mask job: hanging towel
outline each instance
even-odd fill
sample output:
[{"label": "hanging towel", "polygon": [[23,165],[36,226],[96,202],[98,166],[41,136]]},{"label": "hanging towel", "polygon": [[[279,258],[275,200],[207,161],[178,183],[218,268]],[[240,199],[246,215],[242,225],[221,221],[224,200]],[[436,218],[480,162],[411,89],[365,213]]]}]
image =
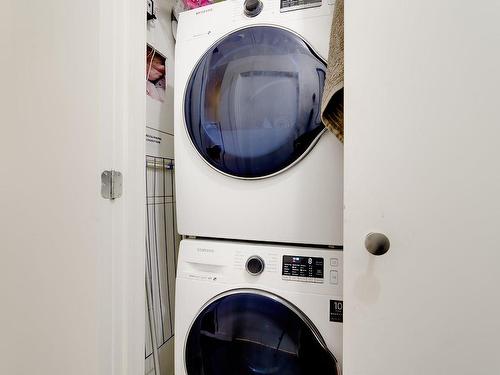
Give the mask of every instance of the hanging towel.
[{"label": "hanging towel", "polygon": [[323,123],[330,131],[334,133],[342,143],[344,136],[343,99],[344,95],[343,91],[344,85],[344,0],[337,0],[335,6],[332,26],[331,31],[327,72],[322,104],[321,109]]}]

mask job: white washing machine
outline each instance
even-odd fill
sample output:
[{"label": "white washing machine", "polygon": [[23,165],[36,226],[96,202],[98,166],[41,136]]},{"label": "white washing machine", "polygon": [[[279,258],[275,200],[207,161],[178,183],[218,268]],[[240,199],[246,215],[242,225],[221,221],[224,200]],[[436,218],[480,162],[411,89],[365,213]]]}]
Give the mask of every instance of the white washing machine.
[{"label": "white washing machine", "polygon": [[341,374],[342,360],[342,279],[342,251],[313,248],[257,244],[209,240],[183,240],[180,248],[176,289],[175,354],[175,375],[334,375]]},{"label": "white washing machine", "polygon": [[242,0],[229,0],[224,2],[182,13],[179,21],[176,52],[175,103],[175,145],[178,229],[181,234],[191,236],[321,245],[342,245],[343,175],[343,146],[321,123],[320,112],[333,7],[327,0],[275,0],[269,1],[247,0],[246,7]]}]

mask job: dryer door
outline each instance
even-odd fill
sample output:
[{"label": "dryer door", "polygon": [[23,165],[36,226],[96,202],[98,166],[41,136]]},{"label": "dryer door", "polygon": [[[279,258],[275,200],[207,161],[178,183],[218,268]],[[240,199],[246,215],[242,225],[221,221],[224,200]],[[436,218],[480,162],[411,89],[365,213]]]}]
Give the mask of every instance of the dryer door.
[{"label": "dryer door", "polygon": [[325,129],[321,122],[320,108],[326,72],[326,64],[299,35],[281,28],[268,26],[254,26],[239,30],[223,38],[207,51],[196,66],[187,85],[184,103],[184,114],[188,134],[194,146],[205,161],[222,173],[239,178],[262,178],[281,172],[300,160],[313,146]]},{"label": "dryer door", "polygon": [[241,291],[221,296],[204,308],[193,323],[187,338],[185,350],[185,364],[188,375],[301,375],[334,375],[341,374],[336,360],[311,322],[296,308],[274,295],[258,291]]}]

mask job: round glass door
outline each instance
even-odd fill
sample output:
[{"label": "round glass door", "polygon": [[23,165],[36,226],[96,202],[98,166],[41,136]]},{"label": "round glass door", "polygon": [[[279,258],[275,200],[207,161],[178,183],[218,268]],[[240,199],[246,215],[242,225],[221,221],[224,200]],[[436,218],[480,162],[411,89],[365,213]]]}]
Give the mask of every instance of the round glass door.
[{"label": "round glass door", "polygon": [[191,76],[185,93],[184,112],[187,130],[194,146],[205,161],[222,173],[239,178],[263,178],[280,172],[298,161],[314,144],[324,130],[320,116],[320,108],[326,72],[326,63],[297,35],[284,29],[270,26],[253,26],[232,33],[218,42],[206,52],[196,66]]},{"label": "round glass door", "polygon": [[291,306],[271,295],[246,292],[239,292],[223,296],[208,305],[197,317],[189,333],[186,344],[185,361],[188,375],[339,375],[337,362],[309,321]]}]

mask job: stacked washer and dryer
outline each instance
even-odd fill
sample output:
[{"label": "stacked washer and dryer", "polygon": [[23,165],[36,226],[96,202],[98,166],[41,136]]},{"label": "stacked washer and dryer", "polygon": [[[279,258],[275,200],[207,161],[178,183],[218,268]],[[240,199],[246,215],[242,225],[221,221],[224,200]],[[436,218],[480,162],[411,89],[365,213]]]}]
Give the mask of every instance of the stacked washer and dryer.
[{"label": "stacked washer and dryer", "polygon": [[178,232],[185,237],[180,246],[177,271],[175,368],[177,375],[333,375],[341,373],[342,355],[342,272],[343,148],[335,136],[327,132],[321,122],[320,109],[325,78],[330,30],[334,4],[326,0],[229,0],[209,6],[181,13],[177,34],[175,100],[175,147]]}]

